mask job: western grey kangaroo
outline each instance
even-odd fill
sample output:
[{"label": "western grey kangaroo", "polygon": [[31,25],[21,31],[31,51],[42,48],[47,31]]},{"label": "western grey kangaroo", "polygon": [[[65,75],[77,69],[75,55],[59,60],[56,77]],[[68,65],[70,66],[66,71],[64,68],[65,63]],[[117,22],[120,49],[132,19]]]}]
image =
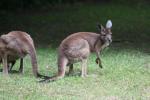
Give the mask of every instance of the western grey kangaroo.
[{"label": "western grey kangaroo", "polygon": [[95,52],[97,56],[96,62],[100,64],[98,65],[102,68],[101,62],[100,59],[100,51],[109,45],[112,41],[112,34],[111,30],[112,24],[111,20],[108,20],[106,24],[106,28],[105,29],[102,25],[98,25],[98,27],[101,29],[100,34],[91,32],[80,32],[74,33],[63,40],[60,45],[58,49],[58,72],[56,76],[50,77],[46,79],[41,81],[41,82],[46,81],[52,81],[63,78],[65,74],[66,65],[67,66],[69,66],[69,72],[70,74],[73,70],[73,64],[76,62],[81,62],[81,67],[82,71],[81,72],[81,76],[84,77],[87,75],[87,59],[89,56],[91,52]]},{"label": "western grey kangaroo", "polygon": [[8,64],[11,63],[12,63],[13,66],[13,63],[12,62],[16,63],[14,62],[18,59],[21,59],[20,70],[22,73],[23,69],[23,58],[28,54],[29,54],[31,59],[32,65],[33,73],[35,77],[41,77],[43,76],[38,73],[38,67],[37,63],[36,52],[32,38],[25,32],[19,31],[12,31],[7,34],[1,36],[0,39],[0,56],[2,60],[3,68],[3,73],[4,75],[8,75]]}]

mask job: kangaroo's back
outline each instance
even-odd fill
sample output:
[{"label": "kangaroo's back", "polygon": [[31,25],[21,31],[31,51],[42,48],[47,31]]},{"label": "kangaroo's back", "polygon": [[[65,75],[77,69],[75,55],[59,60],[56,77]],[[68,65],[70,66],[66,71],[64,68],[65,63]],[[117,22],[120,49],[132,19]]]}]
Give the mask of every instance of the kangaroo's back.
[{"label": "kangaroo's back", "polygon": [[99,37],[100,35],[96,33],[90,32],[76,32],[78,33],[74,33],[66,38],[62,41],[59,47],[61,48],[59,49],[64,49],[62,50],[67,49],[68,49],[72,47],[73,48],[82,48],[82,45],[84,45],[84,42],[82,41],[87,41],[88,44],[90,49],[92,49],[95,42]]}]

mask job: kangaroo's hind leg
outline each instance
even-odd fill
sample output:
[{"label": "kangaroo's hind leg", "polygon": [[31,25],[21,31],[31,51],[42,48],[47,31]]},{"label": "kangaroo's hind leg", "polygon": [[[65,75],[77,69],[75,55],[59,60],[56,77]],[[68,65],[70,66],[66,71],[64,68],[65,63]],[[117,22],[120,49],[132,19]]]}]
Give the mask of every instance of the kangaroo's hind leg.
[{"label": "kangaroo's hind leg", "polygon": [[83,59],[81,62],[81,69],[82,69],[81,73],[81,77],[86,77],[87,75],[87,59]]},{"label": "kangaroo's hind leg", "polygon": [[16,61],[11,61],[13,62],[8,63],[8,71],[11,72],[14,65],[15,65]]},{"label": "kangaroo's hind leg", "polygon": [[23,69],[23,58],[20,59],[20,64],[19,73],[23,74],[24,70]]}]

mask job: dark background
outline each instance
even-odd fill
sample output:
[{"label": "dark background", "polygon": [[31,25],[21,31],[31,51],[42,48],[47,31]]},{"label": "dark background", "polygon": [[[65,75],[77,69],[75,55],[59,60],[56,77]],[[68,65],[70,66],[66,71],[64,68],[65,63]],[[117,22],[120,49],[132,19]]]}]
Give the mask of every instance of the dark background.
[{"label": "dark background", "polygon": [[31,35],[35,42],[36,46],[55,46],[57,47],[60,42],[67,36],[72,33],[82,31],[86,31],[97,32],[96,25],[97,23],[101,23],[105,26],[107,19],[111,19],[113,23],[113,29],[112,27],[113,37],[114,43],[118,42],[124,45],[138,46],[145,45],[141,47],[149,46],[150,40],[150,1],[148,0],[0,0],[0,34],[5,34],[13,30],[19,30],[27,32]]}]

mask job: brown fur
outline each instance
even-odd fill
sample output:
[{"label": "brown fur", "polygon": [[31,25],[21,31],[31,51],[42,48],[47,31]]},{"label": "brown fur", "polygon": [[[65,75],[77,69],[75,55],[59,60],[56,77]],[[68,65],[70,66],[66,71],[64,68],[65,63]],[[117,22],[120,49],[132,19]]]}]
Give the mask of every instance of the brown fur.
[{"label": "brown fur", "polygon": [[81,62],[82,71],[81,76],[84,77],[87,75],[87,59],[89,56],[91,52],[95,52],[97,56],[96,62],[100,64],[99,65],[102,69],[101,60],[100,62],[99,52],[110,44],[112,40],[111,39],[111,29],[108,29],[101,26],[101,32],[100,34],[91,32],[81,32],[75,33],[69,36],[62,41],[58,49],[58,74],[56,76],[48,78],[49,79],[43,80],[40,82],[47,81],[53,81],[64,77],[65,73],[66,66],[69,66],[69,72],[70,74],[73,70],[73,64],[76,62]]},{"label": "brown fur", "polygon": [[2,35],[0,38],[0,55],[2,60],[3,66],[3,72],[6,76],[8,73],[8,63],[12,63],[10,62],[15,61],[20,58],[21,60],[22,58],[22,64],[21,64],[23,68],[23,58],[28,54],[30,55],[32,64],[33,73],[35,77],[41,76],[38,72],[38,68],[36,56],[36,52],[32,38],[25,32],[17,31],[12,31],[5,35]]}]

